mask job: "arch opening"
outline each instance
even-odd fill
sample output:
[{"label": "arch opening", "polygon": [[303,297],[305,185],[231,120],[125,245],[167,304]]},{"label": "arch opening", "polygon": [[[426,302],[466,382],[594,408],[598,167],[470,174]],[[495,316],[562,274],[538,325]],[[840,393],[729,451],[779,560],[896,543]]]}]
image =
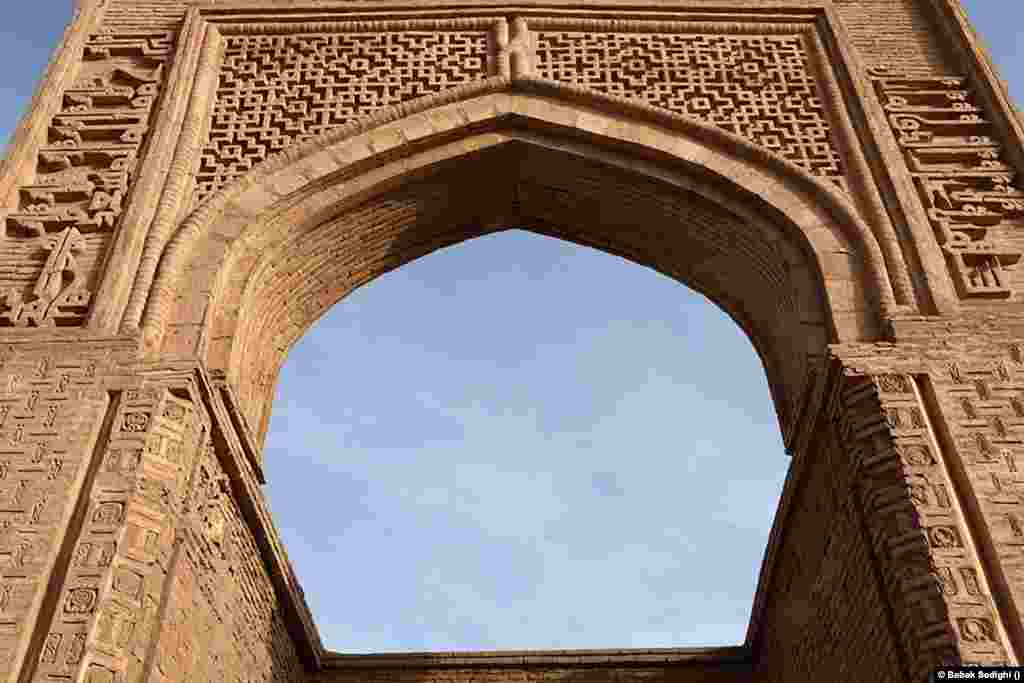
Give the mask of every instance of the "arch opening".
[{"label": "arch opening", "polygon": [[[743,642],[759,568],[787,465],[759,359],[742,331],[704,297],[668,278],[592,249],[512,229],[441,249],[380,277],[333,306],[292,349],[282,370],[266,445],[269,500],[329,650],[364,652],[708,646]],[[345,582],[336,582],[338,564],[345,565]],[[366,591],[370,582],[388,589]]]},{"label": "arch opening", "polygon": [[881,317],[892,310],[893,294],[877,242],[849,202],[814,179],[720,136],[692,137],[577,108],[572,115],[578,126],[565,122],[565,106],[550,117],[524,113],[528,100],[511,116],[498,104],[481,118],[467,102],[445,106],[419,119],[448,121],[431,134],[409,132],[402,123],[322,140],[283,154],[203,203],[183,222],[165,249],[144,311],[143,340],[148,353],[199,357],[209,370],[227,380],[223,392],[234,407],[255,465],[267,433],[276,384],[289,349],[330,307],[361,286],[426,254],[474,238],[511,229],[522,229],[613,254],[677,280],[708,298],[731,318],[748,337],[761,361],[787,451],[799,452],[808,444],[809,425],[823,394],[830,343],[878,339]]},{"label": "arch opening", "polygon": [[[736,321],[750,337],[765,366],[779,418],[786,430],[811,370],[822,358],[833,333],[818,269],[791,231],[782,230],[753,203],[732,202],[727,209],[698,192],[562,150],[514,141],[432,165],[426,173],[302,229],[291,230],[272,246],[261,241],[229,254],[229,271],[248,273],[242,286],[224,287],[216,304],[207,357],[212,367],[223,367],[260,438],[265,434],[275,378],[290,345],[334,302],[377,276],[432,251],[480,235],[512,228],[522,228],[615,254],[673,277],[709,297]],[[838,244],[837,255],[850,254],[852,245]]]}]

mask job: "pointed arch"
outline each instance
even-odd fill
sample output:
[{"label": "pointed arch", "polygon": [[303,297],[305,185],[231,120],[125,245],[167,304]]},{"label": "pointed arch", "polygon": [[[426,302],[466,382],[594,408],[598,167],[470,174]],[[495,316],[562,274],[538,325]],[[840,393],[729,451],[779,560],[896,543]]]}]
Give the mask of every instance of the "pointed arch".
[{"label": "pointed arch", "polygon": [[[812,399],[816,370],[831,342],[877,338],[880,318],[893,310],[894,296],[878,243],[843,192],[746,140],[705,124],[640,105],[609,112],[607,97],[545,82],[508,82],[496,77],[487,87],[466,88],[416,113],[399,111],[290,149],[213,195],[184,221],[162,251],[152,288],[144,292],[143,340],[148,353],[199,353],[214,371],[222,371],[236,391],[252,429],[263,438],[275,377],[288,348],[322,312],[354,287],[431,250],[496,229],[523,227],[600,248],[669,274],[710,297],[743,327],[762,356],[787,443],[792,444],[802,405]],[[611,197],[627,203],[642,225],[630,226],[629,215],[618,215]],[[467,188],[459,198],[451,196],[452,189]]]}]

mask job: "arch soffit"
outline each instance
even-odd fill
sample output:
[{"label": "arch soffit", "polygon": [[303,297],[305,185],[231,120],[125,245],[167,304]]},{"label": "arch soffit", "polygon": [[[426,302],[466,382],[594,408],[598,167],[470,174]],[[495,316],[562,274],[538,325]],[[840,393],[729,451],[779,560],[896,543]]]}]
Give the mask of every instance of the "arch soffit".
[{"label": "arch soffit", "polygon": [[[161,251],[150,288],[142,277],[132,292],[146,302],[142,315],[143,344],[148,353],[160,351],[168,324],[187,322],[171,320],[178,283],[196,256],[202,269],[191,268],[192,275],[207,279],[199,289],[209,297],[214,291],[222,254],[194,254],[209,235],[215,235],[223,253],[238,240],[246,245],[291,208],[291,212],[320,192],[328,178],[359,166],[360,174],[343,184],[347,194],[363,191],[408,171],[402,156],[433,138],[445,139],[449,155],[461,144],[465,154],[481,143],[471,138],[483,123],[498,127],[503,120],[517,119],[544,123],[582,134],[600,144],[617,143],[664,156],[699,169],[759,199],[802,234],[826,283],[835,275],[828,251],[838,237],[856,251],[863,264],[863,307],[877,308],[871,312],[885,317],[895,309],[894,294],[878,242],[846,196],[838,188],[752,142],[708,124],[644,104],[541,79],[496,77],[403,105],[399,105],[279,153],[243,177],[218,190],[184,220]],[[453,132],[467,138],[460,143],[447,142]],[[833,316],[844,308],[831,301]],[[839,326],[839,339],[850,336]]]}]

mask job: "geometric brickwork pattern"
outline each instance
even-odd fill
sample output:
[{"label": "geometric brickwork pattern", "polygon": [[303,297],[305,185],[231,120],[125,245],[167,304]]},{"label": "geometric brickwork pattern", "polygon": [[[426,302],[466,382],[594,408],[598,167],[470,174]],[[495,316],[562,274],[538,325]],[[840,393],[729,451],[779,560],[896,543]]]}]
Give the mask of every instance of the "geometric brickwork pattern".
[{"label": "geometric brickwork pattern", "polygon": [[[991,593],[967,535],[954,484],[944,466],[941,452],[937,452],[928,409],[915,393],[916,377],[886,374],[874,378],[892,449],[878,448],[878,439],[861,440],[861,456],[866,458],[861,471],[861,491],[869,532],[875,540],[880,561],[896,568],[903,582],[899,595],[891,595],[894,606],[907,605],[915,625],[911,621],[904,641],[912,644],[911,666],[922,679],[931,667],[927,651],[945,649],[949,658],[958,655],[970,662],[1008,663],[1008,655],[992,606]],[[945,648],[932,647],[914,634],[938,632],[937,625],[948,621],[951,628]],[[907,519],[917,520],[917,537],[926,542],[914,549],[908,541],[902,548],[890,539],[912,531]],[[911,494],[899,507],[885,497],[895,484]],[[852,433],[847,440],[856,443],[856,438]]]},{"label": "geometric brickwork pattern", "polygon": [[[245,680],[249,683],[300,682],[303,673],[260,553],[209,438],[203,407],[151,384],[134,389],[111,390],[108,383],[130,376],[131,351],[99,349],[69,358],[55,352],[27,354],[5,349],[0,354],[0,620],[0,680],[20,680],[40,682],[75,680],[98,683],[140,680],[146,662],[161,682]],[[259,671],[239,680],[231,675],[249,668]],[[38,638],[25,648],[34,620]],[[47,588],[47,574],[52,575],[56,591]]]},{"label": "geometric brickwork pattern", "polygon": [[537,34],[537,72],[543,78],[576,85],[607,94],[635,100],[701,120],[762,145],[817,176],[840,177],[843,173],[840,157],[831,142],[830,129],[801,36],[749,36],[540,30]]},{"label": "geometric brickwork pattern", "polygon": [[176,517],[181,513],[199,441],[206,437],[191,402],[174,397],[164,390],[147,388],[121,392],[113,396],[100,441],[85,475],[79,510],[85,513],[73,516],[66,532],[70,557],[59,557],[54,570],[63,584],[56,602],[49,629],[37,658],[34,681],[51,681],[77,678],[88,681],[137,680],[150,648],[150,635],[158,624],[166,565],[172,555]]},{"label": "geometric brickwork pattern", "polygon": [[[946,373],[936,373],[936,385],[946,399],[950,434],[963,460],[963,466],[977,497],[981,512],[993,538],[995,550],[1007,579],[1007,586],[1017,602],[1024,599],[1024,477],[1021,464],[1024,451],[1024,345],[1013,343],[1004,351],[992,353],[988,362],[958,360],[949,362]],[[950,595],[962,599],[971,597],[971,584],[947,585]]]},{"label": "geometric brickwork pattern", "polygon": [[201,199],[278,151],[381,109],[487,77],[487,30],[415,31],[411,30],[300,35],[239,35],[226,37],[226,50],[215,101],[209,139],[204,150],[197,180],[197,199]]}]

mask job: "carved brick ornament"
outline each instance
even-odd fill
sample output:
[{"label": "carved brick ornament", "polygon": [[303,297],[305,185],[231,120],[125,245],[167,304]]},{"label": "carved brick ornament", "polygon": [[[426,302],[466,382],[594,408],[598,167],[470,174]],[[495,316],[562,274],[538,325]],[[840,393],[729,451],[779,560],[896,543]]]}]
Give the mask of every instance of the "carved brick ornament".
[{"label": "carved brick ornament", "polygon": [[334,32],[227,35],[208,139],[197,176],[197,199],[203,198],[223,184],[242,175],[273,154],[390,105],[395,105],[487,77],[489,22],[475,22],[477,30],[408,30],[340,25]]},{"label": "carved brick ornament", "polygon": [[171,49],[171,36],[161,35],[91,36],[85,47],[85,55],[78,78],[64,91],[60,112],[51,119],[45,142],[38,148],[35,179],[20,188],[17,209],[3,213],[5,238],[0,256],[0,326],[73,326],[82,324],[91,300],[95,276],[122,216],[163,81],[164,61]]},{"label": "carved brick ornament", "polygon": [[972,95],[971,87],[964,77],[901,73],[897,68],[875,68],[870,73],[919,194],[962,295],[968,298],[1009,297],[1014,290],[1013,271],[1024,254],[1024,244],[1019,233],[1024,226],[1024,192],[1016,182],[1016,171],[1005,161],[1002,147],[985,112]]},{"label": "carved brick ornament", "polygon": [[830,128],[815,77],[811,74],[803,35],[722,35],[690,33],[681,25],[678,32],[604,31],[598,25],[588,30],[550,30],[546,27],[558,22],[545,21],[536,32],[537,74],[542,77],[637,101],[702,120],[754,142],[800,166],[816,176],[834,177],[843,175],[841,159],[833,145]]}]

